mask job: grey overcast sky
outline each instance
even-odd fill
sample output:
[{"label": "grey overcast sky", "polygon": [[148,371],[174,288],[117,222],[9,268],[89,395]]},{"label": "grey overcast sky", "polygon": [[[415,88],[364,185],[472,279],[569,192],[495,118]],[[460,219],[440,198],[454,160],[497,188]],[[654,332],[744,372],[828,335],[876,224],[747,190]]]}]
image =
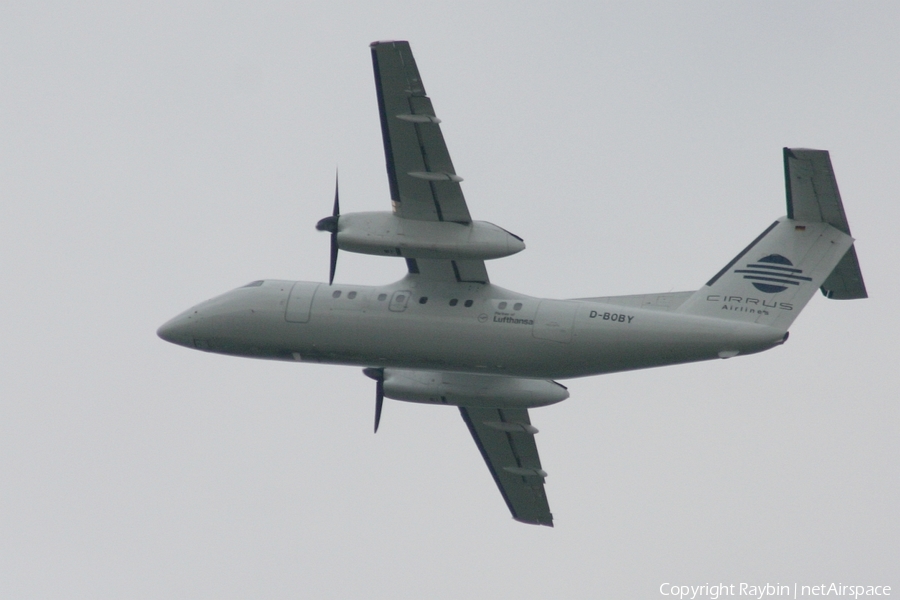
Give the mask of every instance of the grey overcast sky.
[{"label": "grey overcast sky", "polygon": [[[0,598],[658,598],[660,584],[837,582],[900,587],[900,358],[898,317],[900,236],[900,5],[894,2],[386,2],[79,2],[7,2],[0,6],[0,374]],[[814,298],[781,348],[740,359],[568,381],[571,400],[533,412],[556,528],[531,527],[513,522],[456,409],[387,402],[379,435],[371,435],[375,386],[355,368],[250,361],[191,351],[158,340],[155,328],[189,306],[256,278],[327,279],[328,241],[313,225],[330,212],[335,168],[340,167],[343,211],[388,210],[389,200],[368,43],[381,39],[409,39],[475,218],[496,223],[526,239],[526,252],[487,264],[494,283],[532,295],[561,298],[696,289],[784,210],[782,146],[830,149],[871,299],[851,303]],[[341,254],[337,282],[387,283],[404,274],[403,261]]]}]

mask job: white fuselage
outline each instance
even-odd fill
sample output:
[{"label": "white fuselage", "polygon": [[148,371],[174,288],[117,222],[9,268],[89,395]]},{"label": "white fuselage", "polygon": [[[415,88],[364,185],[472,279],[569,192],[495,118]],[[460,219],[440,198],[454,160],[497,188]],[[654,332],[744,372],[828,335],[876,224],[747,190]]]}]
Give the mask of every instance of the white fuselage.
[{"label": "white fuselage", "polygon": [[160,336],[175,343],[212,352],[257,358],[350,365],[463,372],[538,378],[561,379],[727,357],[763,351],[783,342],[784,332],[775,328],[723,319],[620,306],[587,300],[550,300],[531,297],[488,284],[459,285],[418,280],[411,276],[390,285],[378,287],[269,280],[231,291],[184,312],[159,328]]}]

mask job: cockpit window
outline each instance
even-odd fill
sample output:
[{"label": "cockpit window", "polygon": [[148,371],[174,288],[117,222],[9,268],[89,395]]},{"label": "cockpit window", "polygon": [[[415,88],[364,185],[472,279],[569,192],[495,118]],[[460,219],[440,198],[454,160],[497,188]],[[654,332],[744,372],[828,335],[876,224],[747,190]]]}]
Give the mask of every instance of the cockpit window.
[{"label": "cockpit window", "polygon": [[258,280],[247,284],[243,286],[241,286],[242,288],[259,287],[263,285],[264,284],[264,280]]}]

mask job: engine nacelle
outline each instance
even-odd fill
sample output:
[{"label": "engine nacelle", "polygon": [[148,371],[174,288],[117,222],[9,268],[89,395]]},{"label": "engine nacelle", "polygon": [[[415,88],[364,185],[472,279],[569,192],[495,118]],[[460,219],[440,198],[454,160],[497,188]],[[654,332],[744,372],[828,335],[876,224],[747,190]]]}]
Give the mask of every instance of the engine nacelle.
[{"label": "engine nacelle", "polygon": [[481,221],[475,221],[469,225],[452,222],[424,221],[401,218],[389,212],[359,212],[340,215],[337,224],[337,243],[341,250],[365,254],[396,256],[427,259],[496,259],[514,254],[526,248],[524,242],[516,236],[493,224]]},{"label": "engine nacelle", "polygon": [[568,389],[554,381],[486,375],[397,369],[384,369],[383,394],[389,398],[412,402],[486,408],[530,408],[557,403],[569,397]]}]

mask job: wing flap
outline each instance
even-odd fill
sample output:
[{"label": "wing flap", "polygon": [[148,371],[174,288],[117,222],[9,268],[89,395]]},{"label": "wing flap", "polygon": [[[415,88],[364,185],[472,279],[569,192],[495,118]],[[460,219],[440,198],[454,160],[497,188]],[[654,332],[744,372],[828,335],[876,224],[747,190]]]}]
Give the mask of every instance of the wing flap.
[{"label": "wing flap", "polygon": [[546,473],[542,470],[535,440],[527,409],[497,409],[460,407],[460,411],[514,519],[521,522],[553,527],[553,523],[544,487]]}]

